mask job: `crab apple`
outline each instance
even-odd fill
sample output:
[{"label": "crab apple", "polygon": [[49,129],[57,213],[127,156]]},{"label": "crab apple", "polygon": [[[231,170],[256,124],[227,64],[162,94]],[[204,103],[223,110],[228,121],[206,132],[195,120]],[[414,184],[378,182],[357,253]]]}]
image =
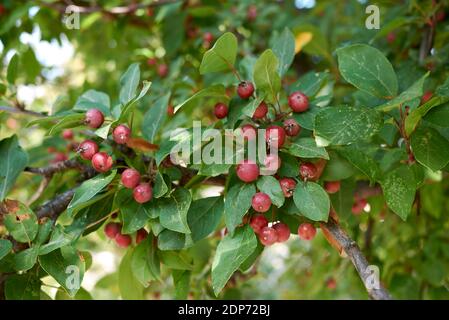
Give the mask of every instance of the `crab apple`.
[{"label": "crab apple", "polygon": [[244,139],[249,141],[255,139],[257,134],[256,132],[256,128],[252,125],[250,124],[246,124],[241,128]]},{"label": "crab apple", "polygon": [[237,92],[240,98],[245,99],[247,99],[253,95],[254,91],[254,87],[252,83],[248,81],[243,81],[239,83],[237,90]]},{"label": "crab apple", "polygon": [[293,111],[297,113],[299,113],[307,111],[309,106],[309,102],[307,96],[301,92],[300,91],[296,91],[289,95],[288,100],[288,104]]},{"label": "crab apple", "polygon": [[128,247],[132,243],[132,239],[131,236],[118,233],[115,238],[115,241],[118,246],[124,248]]},{"label": "crab apple", "polygon": [[389,32],[386,38],[388,43],[391,44],[395,42],[396,38],[396,34],[394,32],[390,32],[390,34]]},{"label": "crab apple", "polygon": [[92,165],[95,170],[102,173],[106,172],[110,170],[113,164],[113,160],[111,156],[104,152],[98,152],[92,157],[91,162]]},{"label": "crab apple", "polygon": [[141,203],[145,203],[151,200],[153,195],[153,193],[151,185],[147,183],[141,183],[135,187],[133,192],[133,196],[136,202]]},{"label": "crab apple", "polygon": [[259,235],[259,239],[261,243],[265,246],[269,246],[277,242],[278,240],[278,236],[277,232],[274,228],[270,227],[264,227],[260,232],[258,235]]},{"label": "crab apple", "polygon": [[284,223],[280,222],[278,223],[273,225],[273,228],[276,230],[277,234],[277,241],[280,242],[284,242],[288,240],[290,236],[290,232],[291,234],[289,227]]},{"label": "crab apple", "polygon": [[303,179],[312,180],[316,178],[318,173],[318,171],[316,167],[313,163],[307,162],[300,164],[300,174]]},{"label": "crab apple", "polygon": [[312,224],[308,223],[303,223],[299,226],[298,231],[298,233],[299,237],[303,240],[312,240],[316,234],[316,230],[314,226]]},{"label": "crab apple", "polygon": [[337,284],[336,280],[333,278],[329,278],[326,282],[326,287],[331,290],[334,290],[336,288]]},{"label": "crab apple", "polygon": [[215,116],[219,119],[221,119],[225,118],[228,114],[228,107],[223,103],[217,103],[214,108],[214,112]]},{"label": "crab apple", "polygon": [[255,181],[258,178],[259,174],[259,168],[257,164],[249,160],[244,160],[239,164],[237,165],[236,172],[239,179],[247,183]]},{"label": "crab apple", "polygon": [[432,98],[433,94],[431,91],[426,91],[422,97],[421,100],[421,104],[423,104],[427,102]]},{"label": "crab apple", "polygon": [[267,212],[271,206],[271,202],[272,203],[270,198],[267,194],[262,192],[258,192],[253,196],[252,201],[252,208],[257,212],[264,213],[262,212]]},{"label": "crab apple", "polygon": [[65,129],[62,134],[63,139],[68,140],[72,140],[74,137],[73,131],[70,129]]},{"label": "crab apple", "polygon": [[257,7],[254,5],[250,5],[247,10],[247,19],[250,21],[254,21],[257,17]]},{"label": "crab apple", "polygon": [[136,234],[136,243],[138,244],[142,241],[146,239],[148,235],[148,232],[143,228],[141,229],[139,229]]},{"label": "crab apple", "polygon": [[203,35],[203,40],[206,42],[211,43],[214,39],[214,35],[210,32],[205,32]]},{"label": "crab apple", "polygon": [[352,213],[355,215],[360,215],[363,211],[365,207],[368,203],[366,199],[362,198],[362,199],[355,200],[357,201],[353,204],[352,209]]},{"label": "crab apple", "polygon": [[126,144],[129,140],[131,135],[131,131],[127,126],[123,125],[118,125],[113,131],[113,137],[114,141],[118,144]]},{"label": "crab apple", "polygon": [[111,223],[106,224],[104,230],[105,235],[109,238],[111,239],[115,239],[116,235],[120,233],[121,227],[122,227],[120,223],[113,222],[109,222]]},{"label": "crab apple", "polygon": [[149,58],[147,61],[147,65],[151,66],[155,66],[157,63],[157,59],[155,58]]},{"label": "crab apple", "polygon": [[285,132],[284,128],[281,127],[276,125],[272,125],[268,127],[267,126],[265,134],[265,138],[267,142],[270,147],[274,147],[278,149],[284,145],[285,141]]},{"label": "crab apple", "polygon": [[291,137],[296,136],[300,133],[301,128],[300,126],[295,119],[289,118],[291,119],[286,119],[283,123],[283,125],[286,135]]},{"label": "crab apple", "polygon": [[157,71],[158,75],[163,78],[167,76],[169,71],[168,65],[164,63],[158,66]]},{"label": "crab apple", "polygon": [[256,119],[261,119],[265,117],[268,112],[268,107],[266,103],[262,101],[256,109],[253,115],[253,118]]},{"label": "crab apple", "polygon": [[99,149],[98,145],[93,141],[91,140],[85,140],[79,145],[77,150],[82,158],[85,160],[91,160],[93,156],[97,153],[98,153]]},{"label": "crab apple", "polygon": [[281,164],[281,160],[279,156],[275,154],[271,154],[267,155],[264,161],[265,169],[269,171],[269,173],[273,174],[280,168]]},{"label": "crab apple", "polygon": [[127,188],[132,189],[136,187],[139,183],[141,178],[140,174],[137,170],[131,168],[125,169],[121,175],[121,181],[123,185]]},{"label": "crab apple", "polygon": [[296,182],[294,179],[290,178],[283,178],[279,180],[280,185],[285,197],[288,198],[292,196],[296,187]]},{"label": "crab apple", "polygon": [[263,228],[267,226],[268,226],[268,221],[264,215],[260,214],[256,214],[251,217],[249,224],[256,234],[260,233]]},{"label": "crab apple", "polygon": [[85,123],[90,127],[96,129],[94,128],[98,128],[103,124],[104,120],[104,116],[102,112],[100,110],[96,109],[91,109],[87,111],[85,115]]},{"label": "crab apple", "polygon": [[52,163],[55,163],[64,161],[68,160],[68,158],[66,154],[62,152],[57,152],[55,155],[53,161],[52,159]]},{"label": "crab apple", "polygon": [[57,152],[57,149],[55,147],[51,146],[47,148],[47,152],[49,153],[53,153]]},{"label": "crab apple", "polygon": [[167,113],[169,116],[173,116],[174,114],[174,109],[173,105],[169,104],[167,107]]},{"label": "crab apple", "polygon": [[332,194],[337,193],[340,189],[341,184],[340,181],[326,181],[324,185],[324,189],[325,189],[327,193]]}]

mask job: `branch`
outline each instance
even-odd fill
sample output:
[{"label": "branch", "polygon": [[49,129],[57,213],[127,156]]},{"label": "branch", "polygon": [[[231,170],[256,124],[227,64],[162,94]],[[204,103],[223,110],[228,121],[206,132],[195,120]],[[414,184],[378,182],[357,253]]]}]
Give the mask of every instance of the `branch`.
[{"label": "branch", "polygon": [[69,159],[71,160],[67,160],[54,163],[46,167],[37,168],[29,167],[25,168],[25,171],[28,172],[42,175],[47,177],[51,176],[56,173],[64,171],[71,169],[77,169],[84,172],[90,171],[93,169],[81,163],[76,159]]},{"label": "branch", "polygon": [[34,116],[39,117],[46,117],[46,115],[38,112],[33,111],[20,108],[16,108],[7,106],[0,106],[0,111],[3,111],[11,113],[20,114],[25,114]]},{"label": "branch", "polygon": [[72,199],[76,189],[71,189],[61,194],[56,195],[54,198],[48,201],[40,207],[36,209],[36,215],[38,219],[42,218],[47,217],[55,221],[59,215],[64,212],[67,207]]},{"label": "branch", "polygon": [[328,232],[342,249],[349,257],[360,277],[366,288],[371,299],[376,300],[392,300],[391,296],[385,288],[379,283],[380,288],[376,289],[367,287],[367,284],[372,276],[371,272],[367,272],[369,265],[367,260],[354,240],[352,240],[344,230],[333,219],[329,219],[328,223],[322,223],[321,227]]}]

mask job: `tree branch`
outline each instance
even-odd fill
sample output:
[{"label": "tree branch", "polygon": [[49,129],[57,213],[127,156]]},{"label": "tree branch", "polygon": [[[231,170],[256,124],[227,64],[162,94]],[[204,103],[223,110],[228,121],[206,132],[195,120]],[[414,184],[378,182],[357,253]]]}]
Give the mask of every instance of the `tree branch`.
[{"label": "tree branch", "polygon": [[46,115],[38,112],[33,111],[20,108],[16,108],[8,106],[0,106],[0,111],[4,111],[10,113],[21,114],[25,114],[37,117],[46,117]]},{"label": "tree branch", "polygon": [[334,239],[341,247],[344,251],[349,257],[360,277],[366,288],[371,299],[376,300],[392,300],[391,296],[385,288],[379,283],[379,289],[367,287],[367,284],[372,276],[371,272],[368,271],[369,264],[367,260],[354,240],[352,240],[344,230],[333,219],[329,219],[328,223],[322,223],[321,227],[331,234]]},{"label": "tree branch", "polygon": [[56,173],[68,170],[69,169],[77,169],[84,172],[90,171],[94,170],[93,169],[81,163],[76,159],[72,159],[68,160],[57,162],[45,167],[37,168],[29,167],[25,168],[25,171],[28,172],[38,174],[45,176],[51,176]]},{"label": "tree branch", "polygon": [[42,218],[47,217],[55,221],[59,215],[66,209],[72,199],[75,192],[75,188],[66,191],[63,193],[57,195],[52,199],[48,201],[40,207],[36,209],[35,213],[38,219]]}]

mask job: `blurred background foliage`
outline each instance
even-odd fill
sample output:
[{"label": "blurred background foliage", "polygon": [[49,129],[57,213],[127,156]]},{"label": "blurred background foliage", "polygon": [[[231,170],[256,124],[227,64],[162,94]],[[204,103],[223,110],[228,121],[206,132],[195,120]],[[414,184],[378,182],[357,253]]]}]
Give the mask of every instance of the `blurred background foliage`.
[{"label": "blurred background foliage", "polygon": [[[0,105],[50,114],[71,108],[83,92],[92,89],[107,92],[113,101],[118,101],[118,78],[132,62],[140,63],[142,78],[153,81],[152,94],[145,97],[138,110],[142,119],[147,107],[166,92],[173,92],[170,104],[176,105],[203,87],[216,83],[236,85],[232,74],[199,75],[198,70],[202,56],[216,38],[226,31],[232,31],[239,39],[238,70],[247,78],[248,70],[262,51],[270,47],[286,26],[295,33],[297,53],[292,67],[283,80],[290,84],[309,71],[328,71],[333,104],[375,105],[379,102],[355,90],[342,80],[337,68],[335,49],[350,43],[368,43],[385,53],[397,72],[401,92],[430,70],[432,75],[426,83],[426,91],[431,91],[448,76],[449,68],[449,26],[447,1],[387,0],[376,1],[381,13],[381,30],[368,30],[365,25],[367,1],[286,0],[240,1],[236,0],[142,1],[73,1],[76,5],[92,9],[80,14],[80,29],[69,29],[63,22],[66,5],[72,1],[24,1],[2,0],[0,10]],[[396,299],[449,299],[449,189],[447,178],[434,177],[441,182],[424,186],[419,192],[420,206],[405,223],[385,208],[381,199],[369,197],[369,209],[360,216],[350,216],[344,224],[372,263],[380,267],[382,280]],[[241,274],[234,277],[219,298],[280,299],[366,299],[367,295],[350,261],[342,258],[327,242],[320,232],[311,243],[300,242],[293,236],[287,244],[277,244],[265,250],[258,264],[258,274]],[[118,299],[117,268],[123,252],[107,241],[101,232],[96,232],[79,241],[78,249],[91,251],[93,264],[86,274],[83,284],[87,291],[80,291],[75,298]],[[20,137],[20,142],[29,152],[32,166],[38,166],[50,162],[54,156],[49,147],[66,153],[66,142],[60,137],[46,137],[42,129],[25,127],[33,115],[0,111],[0,140],[15,133]],[[191,281],[189,298],[213,298],[204,272],[221,235],[204,241],[187,250],[198,259]],[[176,114],[166,124],[164,131],[191,123],[192,119],[202,119],[206,124],[214,121],[212,105],[200,105]],[[11,196],[27,202],[38,187],[41,178],[28,174],[22,174]],[[146,290],[147,298],[172,299],[175,293],[171,279],[162,271],[162,282],[152,284]],[[420,46],[432,17],[436,17],[435,36],[431,55],[420,58]],[[45,193],[52,194],[73,182],[71,174],[62,174],[51,182]],[[17,72],[14,83],[7,82],[6,69],[15,53],[18,53]],[[49,280],[47,294],[55,295],[53,284]],[[127,13],[114,12],[117,7],[128,7]],[[56,298],[69,298],[59,290]]]}]

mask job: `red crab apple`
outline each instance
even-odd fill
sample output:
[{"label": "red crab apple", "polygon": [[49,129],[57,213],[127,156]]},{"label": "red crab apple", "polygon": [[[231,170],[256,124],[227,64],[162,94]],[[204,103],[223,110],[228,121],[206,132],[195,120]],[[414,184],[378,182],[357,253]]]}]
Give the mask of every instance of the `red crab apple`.
[{"label": "red crab apple", "polygon": [[278,149],[284,145],[285,141],[285,132],[284,128],[281,127],[276,125],[271,125],[266,128],[265,137],[265,138],[267,142],[270,147],[275,147]]},{"label": "red crab apple", "polygon": [[146,239],[148,235],[148,232],[143,228],[141,229],[139,229],[136,234],[136,243],[138,244],[142,241]]},{"label": "red crab apple", "polygon": [[212,33],[210,32],[205,32],[203,35],[203,40],[206,42],[211,43],[214,39],[214,37]]},{"label": "red crab apple", "polygon": [[301,239],[306,240],[312,240],[314,237],[316,233],[316,229],[315,228],[312,224],[308,223],[303,223],[299,226],[298,230],[298,234]]},{"label": "red crab apple", "polygon": [[98,152],[92,157],[91,162],[93,167],[96,171],[104,173],[110,170],[113,164],[113,160],[111,156],[104,152]]},{"label": "red crab apple", "polygon": [[258,178],[259,174],[259,168],[257,164],[249,160],[244,160],[239,164],[237,165],[236,172],[239,179],[247,183],[255,181]]},{"label": "red crab apple", "polygon": [[269,246],[277,242],[278,238],[277,232],[274,228],[270,227],[264,227],[259,234],[259,239],[261,243],[265,246]]},{"label": "red crab apple", "polygon": [[115,238],[116,244],[120,247],[125,248],[129,246],[132,242],[132,240],[131,236],[118,233]]},{"label": "red crab apple", "polygon": [[129,140],[131,135],[131,131],[127,126],[123,125],[118,125],[113,131],[113,137],[114,141],[118,144],[126,144]]},{"label": "red crab apple", "polygon": [[68,160],[68,158],[66,154],[62,152],[57,152],[56,154],[55,152],[54,160],[53,158],[52,163],[55,163],[64,161]]},{"label": "red crab apple", "polygon": [[62,134],[63,139],[68,140],[72,140],[74,137],[73,131],[70,129],[65,129]]},{"label": "red crab apple", "polygon": [[246,124],[241,128],[244,139],[249,141],[255,139],[257,134],[256,132],[256,128],[252,125],[250,124]]},{"label": "red crab apple", "polygon": [[223,103],[217,103],[214,108],[214,112],[215,116],[219,119],[221,119],[225,118],[228,114],[228,107]]},{"label": "red crab apple", "polygon": [[263,228],[267,226],[268,226],[268,221],[264,215],[260,214],[256,214],[251,217],[250,222],[249,224],[256,234],[260,233]]},{"label": "red crab apple", "polygon": [[252,205],[253,209],[257,212],[261,212],[262,213],[268,211],[271,206],[271,202],[272,203],[270,198],[267,194],[262,192],[258,192],[253,196],[252,201]]},{"label": "red crab apple", "polygon": [[116,235],[120,233],[121,227],[122,227],[120,223],[112,222],[111,222],[105,225],[104,232],[107,237],[111,239],[115,239]]},{"label": "red crab apple", "polygon": [[288,226],[284,223],[280,222],[278,223],[273,225],[273,228],[276,230],[277,234],[277,241],[280,242],[284,242],[288,240],[290,236],[290,230]]},{"label": "red crab apple", "polygon": [[268,107],[266,103],[262,101],[256,109],[253,115],[253,118],[256,119],[261,119],[265,117],[268,112]]},{"label": "red crab apple", "polygon": [[239,83],[237,90],[238,95],[243,99],[247,99],[252,96],[254,91],[254,87],[252,83],[248,81],[243,81]]},{"label": "red crab apple", "polygon": [[99,149],[98,145],[93,141],[91,140],[85,140],[79,145],[77,150],[82,158],[85,160],[91,160],[93,156],[97,153],[98,153]]},{"label": "red crab apple", "polygon": [[85,123],[90,127],[96,129],[94,128],[98,128],[103,124],[104,120],[104,116],[102,112],[100,110],[96,109],[91,109],[87,111],[85,115]]},{"label": "red crab apple", "polygon": [[140,174],[137,170],[131,168],[125,169],[121,175],[121,181],[123,185],[127,188],[132,189],[136,187],[139,183],[141,178]]},{"label": "red crab apple", "polygon": [[280,185],[285,197],[288,198],[292,196],[296,187],[296,182],[294,179],[290,178],[283,178],[279,180]]},{"label": "red crab apple", "polygon": [[147,202],[151,200],[152,198],[153,193],[151,185],[147,183],[141,183],[134,188],[133,194],[135,201],[142,204]]},{"label": "red crab apple", "polygon": [[294,112],[299,113],[304,112],[308,110],[309,104],[308,97],[300,91],[296,91],[289,95],[288,99],[288,103],[290,107]]},{"label": "red crab apple", "polygon": [[337,193],[340,189],[341,185],[340,181],[326,181],[324,185],[324,189],[325,189],[327,193],[332,194]]},{"label": "red crab apple", "polygon": [[281,160],[279,156],[275,154],[270,154],[268,155],[267,155],[264,162],[265,167],[265,171],[266,169],[271,176],[273,174],[280,168],[281,164]]},{"label": "red crab apple", "polygon": [[318,171],[316,167],[313,163],[307,162],[300,164],[300,174],[303,179],[312,180],[316,178],[318,173]]},{"label": "red crab apple", "polygon": [[168,64],[163,63],[158,66],[157,71],[158,75],[163,78],[167,76],[169,71],[169,69],[167,65]]},{"label": "red crab apple", "polygon": [[365,207],[368,203],[366,199],[362,198],[361,199],[357,199],[355,203],[353,204],[352,209],[352,213],[355,215],[360,215],[363,211]]},{"label": "red crab apple", "polygon": [[297,121],[291,118],[290,119],[286,119],[283,123],[283,125],[285,132],[287,136],[297,136],[300,132],[301,128]]},{"label": "red crab apple", "polygon": [[173,116],[175,112],[174,113],[174,109],[173,105],[169,104],[167,107],[167,113],[169,116]]}]

